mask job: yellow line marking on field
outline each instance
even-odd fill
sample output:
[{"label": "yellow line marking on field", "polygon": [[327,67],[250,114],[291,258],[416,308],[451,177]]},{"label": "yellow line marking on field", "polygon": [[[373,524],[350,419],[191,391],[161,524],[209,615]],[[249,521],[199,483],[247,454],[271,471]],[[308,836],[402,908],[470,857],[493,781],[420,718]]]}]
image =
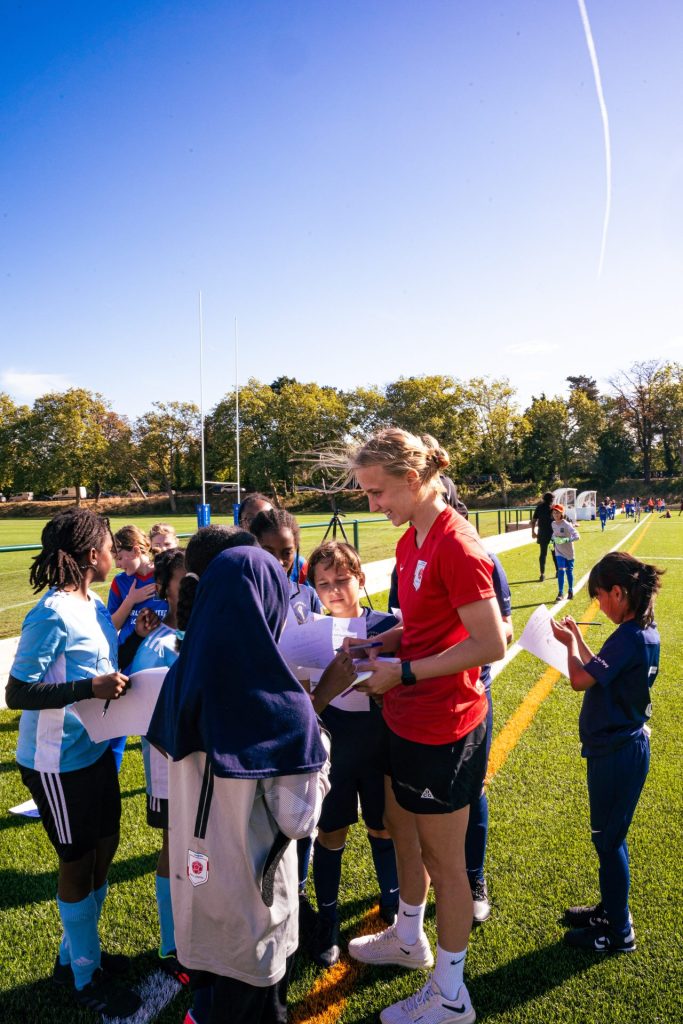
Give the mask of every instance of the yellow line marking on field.
[{"label": "yellow line marking on field", "polygon": [[[360,974],[362,965],[343,954],[339,962],[319,977],[310,990],[291,1013],[291,1024],[337,1024],[347,1004],[348,996],[353,990]],[[492,743],[486,782],[490,781],[501,768],[525,731],[531,724],[543,701],[548,697],[561,675],[556,669],[548,668],[534,685]],[[383,925],[379,917],[377,907],[363,917],[356,935],[371,934],[382,929]],[[598,602],[594,600],[584,614],[584,621],[592,622],[599,610]],[[650,525],[648,520],[630,550],[631,554],[636,550]]]}]

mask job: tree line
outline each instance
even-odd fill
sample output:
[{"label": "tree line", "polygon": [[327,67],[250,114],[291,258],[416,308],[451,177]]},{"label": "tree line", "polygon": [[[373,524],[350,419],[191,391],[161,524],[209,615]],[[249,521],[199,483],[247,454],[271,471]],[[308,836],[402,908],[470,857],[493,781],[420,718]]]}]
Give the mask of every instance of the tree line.
[{"label": "tree line", "polygon": [[[505,502],[510,481],[533,481],[542,487],[588,479],[604,489],[623,477],[640,476],[647,487],[654,473],[680,474],[683,439],[683,365],[650,359],[615,374],[604,394],[589,376],[568,376],[569,397],[538,395],[522,410],[515,389],[506,378],[476,377],[464,381],[445,374],[402,378],[383,387],[362,387],[346,390],[281,377],[268,384],[252,378],[239,391],[241,480],[245,487],[283,495],[305,483],[321,484],[302,456],[393,424],[417,433],[432,433],[450,453],[453,477],[465,483],[495,477]],[[85,487],[95,495],[139,489],[167,491],[174,507],[174,491],[201,487],[199,407],[190,402],[153,402],[152,408],[134,421],[114,410],[102,394],[74,388],[41,396],[31,407],[19,405],[0,392],[0,492],[51,493],[64,486]],[[205,418],[206,471],[208,480],[236,480],[235,393],[225,395]]]}]

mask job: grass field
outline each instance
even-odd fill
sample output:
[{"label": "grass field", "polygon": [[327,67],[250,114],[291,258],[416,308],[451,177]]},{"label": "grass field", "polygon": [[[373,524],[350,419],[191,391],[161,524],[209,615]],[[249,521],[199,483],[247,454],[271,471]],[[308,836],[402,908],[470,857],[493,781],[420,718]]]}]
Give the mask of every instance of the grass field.
[{"label": "grass field", "polygon": [[[36,551],[0,552],[0,639],[18,635],[24,617],[34,601],[28,581],[29,568]],[[395,529],[387,520],[374,516],[352,513],[343,521],[349,540],[354,543],[353,521],[358,519],[358,545],[364,561],[368,562],[393,556],[397,537]],[[0,547],[39,544],[41,532],[47,519],[2,519],[0,523]],[[301,527],[301,551],[306,557],[324,537],[329,517],[316,513],[297,517]],[[481,536],[492,536],[498,529],[498,515],[491,510],[478,513]],[[196,518],[192,516],[168,516],[164,521],[172,523],[179,534],[190,535],[196,528]],[[146,531],[158,518],[135,517],[110,519],[113,531],[132,521]],[[107,581],[94,587],[104,597],[110,588]]]},{"label": "grass field", "polygon": [[[645,521],[623,547],[667,569],[657,617],[662,637],[662,665],[653,693],[652,767],[629,837],[633,877],[632,906],[639,951],[628,957],[597,958],[564,948],[559,918],[566,905],[597,899],[597,866],[590,842],[584,764],[578,751],[577,718],[581,699],[561,677],[489,785],[491,821],[487,874],[494,910],[491,919],[472,935],[465,976],[480,1020],[497,1024],[615,1024],[680,1022],[683,993],[680,860],[683,856],[683,790],[679,781],[683,708],[679,696],[683,673],[678,656],[683,638],[679,603],[683,578],[683,519]],[[60,933],[55,901],[55,857],[40,825],[7,815],[4,809],[27,798],[14,763],[18,714],[4,711],[0,715],[0,931],[0,1021],[66,1023],[94,1020],[92,1014],[75,1010],[66,995],[53,989],[48,980]],[[157,934],[153,875],[157,838],[144,822],[144,781],[139,742],[129,743],[121,776],[124,810],[121,844],[111,874],[112,886],[100,925],[106,947],[133,956],[135,977],[142,978],[153,965]],[[359,1024],[376,1020],[381,1007],[414,991],[423,977],[392,969],[363,968],[344,960],[326,973],[298,959],[290,992],[292,1020],[300,1024]],[[345,857],[341,906],[345,941],[371,925],[376,892],[371,857],[361,827],[353,828]],[[537,548],[531,545],[505,554],[502,559],[512,587],[516,635],[537,604],[555,598],[554,580],[537,583]],[[542,663],[523,652],[494,680],[494,742],[544,671]],[[577,580],[610,547],[627,537],[634,525],[616,521],[602,535],[598,524],[583,524],[577,552]],[[181,1021],[187,1001],[183,993],[156,1018],[164,1024]],[[584,619],[591,603],[584,588],[573,601],[572,614]],[[589,630],[588,642],[597,647],[610,630],[608,624]],[[427,921],[430,937],[435,940],[432,906]]]}]

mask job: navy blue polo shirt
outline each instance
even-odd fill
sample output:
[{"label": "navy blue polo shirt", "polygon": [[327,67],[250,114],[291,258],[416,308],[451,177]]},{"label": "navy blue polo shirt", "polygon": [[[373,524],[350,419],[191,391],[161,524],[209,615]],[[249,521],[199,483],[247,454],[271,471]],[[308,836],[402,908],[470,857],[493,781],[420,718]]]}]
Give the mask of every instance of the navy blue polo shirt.
[{"label": "navy blue polo shirt", "polygon": [[584,667],[597,683],[585,692],[579,720],[579,728],[583,757],[597,756],[611,752],[640,734],[651,713],[651,688],[658,673],[660,650],[660,637],[655,625],[642,629],[633,619],[619,625],[598,653]]},{"label": "navy blue polo shirt", "polygon": [[[487,550],[488,557],[492,560],[493,564],[492,582],[502,617],[511,615],[512,608],[511,601],[511,592],[506,575],[501,563],[495,554]],[[480,679],[487,691],[491,688],[491,665],[485,665],[481,667]]]}]

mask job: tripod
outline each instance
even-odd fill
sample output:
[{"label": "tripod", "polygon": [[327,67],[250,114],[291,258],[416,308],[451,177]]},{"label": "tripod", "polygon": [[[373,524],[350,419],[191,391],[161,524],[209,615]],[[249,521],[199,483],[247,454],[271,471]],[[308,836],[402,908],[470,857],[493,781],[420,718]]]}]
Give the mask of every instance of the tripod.
[{"label": "tripod", "polygon": [[[323,543],[327,540],[331,531],[333,540],[336,540],[337,534],[337,530],[339,530],[344,541],[346,543],[353,547],[347,536],[342,519],[347,514],[340,511],[334,496],[330,496],[329,499],[332,512],[332,515],[323,538]],[[363,590],[370,609],[374,607],[365,585],[364,585]]]},{"label": "tripod", "polygon": [[323,542],[327,539],[332,531],[332,538],[336,540],[338,528],[343,538],[346,543],[350,543],[342,522],[342,518],[347,514],[338,509],[337,503],[335,497],[329,497],[332,515],[323,538]]}]

